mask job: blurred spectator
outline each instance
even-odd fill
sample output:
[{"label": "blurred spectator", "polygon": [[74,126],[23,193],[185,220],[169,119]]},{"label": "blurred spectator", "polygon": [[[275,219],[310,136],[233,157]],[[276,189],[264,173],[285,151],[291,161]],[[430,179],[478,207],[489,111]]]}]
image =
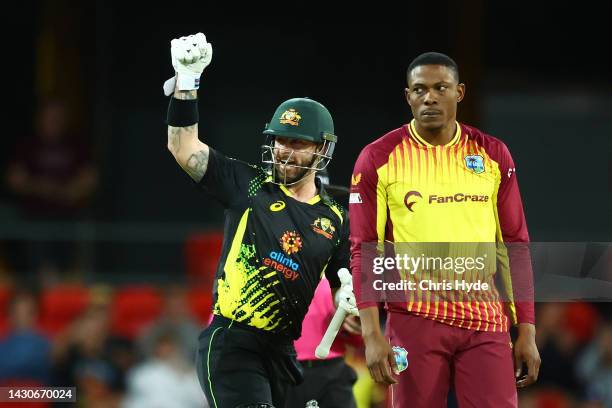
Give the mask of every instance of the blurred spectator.
[{"label": "blurred spectator", "polygon": [[585,384],[587,401],[600,402],[606,407],[612,407],[612,324],[606,324],[601,329],[597,337],[586,349],[579,358],[577,366],[577,372],[579,377]]},{"label": "blurred spectator", "polygon": [[[33,220],[76,220],[81,218],[96,187],[97,174],[89,150],[84,141],[70,134],[67,108],[61,100],[51,99],[43,103],[37,116],[35,133],[32,137],[26,138],[18,145],[7,170],[7,183],[26,219]],[[43,270],[51,274],[64,271],[74,266],[74,246],[59,242],[48,243],[38,242],[28,248],[28,257],[32,263],[29,267],[38,273]]]},{"label": "blurred spectator", "polygon": [[164,298],[164,304],[161,316],[151,326],[144,330],[139,339],[139,343],[142,353],[146,358],[150,358],[153,354],[155,347],[155,343],[160,333],[167,332],[173,332],[177,338],[179,350],[183,355],[185,360],[191,364],[195,364],[196,349],[198,345],[198,335],[202,329],[195,318],[191,313],[187,304],[185,288],[178,286],[171,286],[166,290]]},{"label": "blurred spectator", "polygon": [[102,386],[109,388],[109,398],[113,398],[115,392],[122,392],[125,387],[125,376],[127,372],[134,364],[133,347],[127,340],[111,336],[109,329],[109,314],[107,305],[92,305],[71,326],[67,331],[56,339],[54,353],[56,363],[55,367],[56,385],[61,386],[72,386],[84,381],[94,380],[92,390],[97,393]]},{"label": "blurred spectator", "polygon": [[128,408],[148,408],[152,407],[167,408],[193,408],[208,407],[205,397],[200,387],[193,365],[185,360],[181,347],[181,342],[173,330],[157,332],[153,340],[154,347],[152,357],[129,373],[128,378],[128,392],[123,407]]},{"label": "blurred spectator", "polygon": [[96,173],[89,149],[84,142],[69,133],[69,120],[67,108],[61,100],[52,99],[44,102],[38,114],[35,135],[18,145],[7,173],[8,186],[17,197],[26,216],[31,219],[78,219],[94,191],[96,183]]},{"label": "blurred spectator", "polygon": [[92,408],[119,408],[122,395],[113,388],[113,383],[115,374],[111,366],[105,361],[88,360],[81,363],[77,366],[75,374],[77,390],[77,406]]},{"label": "blurred spectator", "polygon": [[577,395],[580,391],[580,385],[575,375],[575,360],[581,344],[578,334],[568,326],[567,319],[568,303],[544,303],[538,305],[537,312],[538,331],[536,339],[543,363],[539,373],[538,386],[556,387]]},{"label": "blurred spectator", "polygon": [[9,329],[6,337],[0,340],[0,382],[10,381],[27,380],[35,381],[47,385],[50,379],[51,361],[50,353],[51,349],[50,341],[35,329],[37,319],[38,309],[35,295],[28,291],[16,291],[9,303]]},{"label": "blurred spectator", "polygon": [[0,285],[8,285],[13,281],[12,276],[11,269],[9,265],[8,258],[6,255],[6,250],[4,244],[4,242],[0,241]]}]

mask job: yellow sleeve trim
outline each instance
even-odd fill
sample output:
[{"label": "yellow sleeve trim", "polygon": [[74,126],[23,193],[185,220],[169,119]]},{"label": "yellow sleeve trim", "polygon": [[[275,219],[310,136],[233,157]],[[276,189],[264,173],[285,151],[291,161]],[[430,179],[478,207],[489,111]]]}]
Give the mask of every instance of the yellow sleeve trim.
[{"label": "yellow sleeve trim", "polygon": [[331,205],[330,207],[333,212],[340,218],[341,224],[343,223],[343,217],[340,211],[335,205]]},{"label": "yellow sleeve trim", "polygon": [[383,182],[388,180],[389,164],[385,164],[378,169],[377,168],[378,179],[376,187],[376,226],[378,241],[379,243],[385,241],[386,231],[388,200],[386,188]]}]

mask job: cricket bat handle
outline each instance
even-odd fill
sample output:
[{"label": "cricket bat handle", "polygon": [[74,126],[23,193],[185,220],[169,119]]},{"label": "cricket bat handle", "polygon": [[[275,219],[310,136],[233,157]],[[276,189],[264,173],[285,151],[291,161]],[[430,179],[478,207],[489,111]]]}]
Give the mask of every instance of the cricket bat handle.
[{"label": "cricket bat handle", "polygon": [[347,313],[343,308],[338,307],[323,337],[315,351],[315,356],[319,359],[324,359],[328,356],[329,352],[334,340],[342,325],[346,317]]}]

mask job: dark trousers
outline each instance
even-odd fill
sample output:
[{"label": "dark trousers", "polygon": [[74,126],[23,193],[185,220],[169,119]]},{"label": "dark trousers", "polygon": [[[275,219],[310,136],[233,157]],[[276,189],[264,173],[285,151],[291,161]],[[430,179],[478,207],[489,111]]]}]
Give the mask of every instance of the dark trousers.
[{"label": "dark trousers", "polygon": [[271,404],[276,408],[286,408],[286,394],[289,387],[302,381],[301,367],[297,361],[295,350],[291,339],[262,331],[216,315],[210,326],[200,334],[196,365],[199,381],[211,408],[233,408],[245,404]]},{"label": "dark trousers", "polygon": [[302,361],[304,372],[304,382],[297,386],[290,388],[287,393],[287,407],[296,408],[304,408],[309,400],[316,400],[320,408],[356,408],[356,403],[354,397],[352,388],[357,379],[355,371],[345,363],[343,357],[326,360],[314,361]]}]

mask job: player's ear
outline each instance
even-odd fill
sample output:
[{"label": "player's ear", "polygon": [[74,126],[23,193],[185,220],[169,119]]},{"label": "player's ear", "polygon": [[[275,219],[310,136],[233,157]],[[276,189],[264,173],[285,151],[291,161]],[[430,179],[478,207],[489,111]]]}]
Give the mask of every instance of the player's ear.
[{"label": "player's ear", "polygon": [[458,84],[457,85],[457,101],[458,103],[462,101],[464,98],[466,90],[466,87],[464,83],[460,83]]},{"label": "player's ear", "polygon": [[405,96],[406,100],[409,105],[410,106],[411,106],[410,97],[409,99],[410,92],[409,88],[405,88]]}]

